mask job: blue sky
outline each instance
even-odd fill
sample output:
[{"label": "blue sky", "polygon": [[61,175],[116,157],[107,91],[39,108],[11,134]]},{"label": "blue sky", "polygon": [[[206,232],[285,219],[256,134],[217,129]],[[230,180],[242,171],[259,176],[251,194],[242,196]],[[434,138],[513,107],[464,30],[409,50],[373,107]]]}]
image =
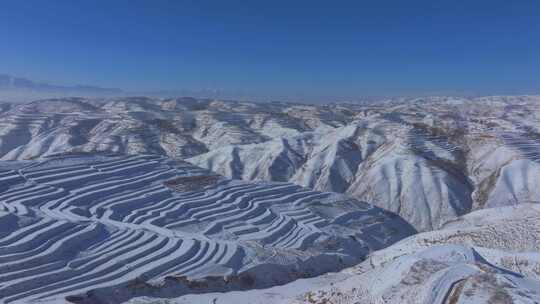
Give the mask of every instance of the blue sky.
[{"label": "blue sky", "polygon": [[372,95],[406,95],[463,92],[481,94],[501,94],[540,93],[540,1],[459,0],[393,1],[244,1],[232,0],[200,1],[130,0],[14,1],[0,0],[0,72],[58,84],[85,84],[136,90],[217,89],[257,96],[272,96],[322,98],[345,98]]}]

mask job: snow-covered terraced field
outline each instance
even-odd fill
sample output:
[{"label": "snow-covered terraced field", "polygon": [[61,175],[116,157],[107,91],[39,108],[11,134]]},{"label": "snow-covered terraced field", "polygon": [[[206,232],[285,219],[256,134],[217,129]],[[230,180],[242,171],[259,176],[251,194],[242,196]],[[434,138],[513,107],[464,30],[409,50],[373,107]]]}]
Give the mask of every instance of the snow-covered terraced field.
[{"label": "snow-covered terraced field", "polygon": [[[26,303],[34,301],[68,301],[84,303],[118,303],[140,295],[164,297],[213,291],[266,287],[341,269],[359,262],[372,250],[383,248],[413,233],[414,229],[399,217],[373,206],[336,194],[318,192],[287,183],[247,182],[211,177],[211,173],[188,164],[159,156],[82,156],[81,155],[36,161],[0,162],[0,298],[3,303]],[[171,181],[188,183],[191,177],[193,183],[204,180],[199,187],[168,187]]]},{"label": "snow-covered terraced field", "polygon": [[[166,303],[177,304],[209,303],[262,304],[475,304],[481,303],[522,304],[540,303],[540,241],[540,204],[525,204],[516,206],[491,208],[472,212],[448,224],[442,229],[414,235],[381,250],[371,253],[364,262],[336,273],[330,273],[312,278],[301,279],[284,285],[270,288],[199,295],[186,295],[171,299]],[[155,303],[148,297],[130,299],[129,304],[142,304]]]},{"label": "snow-covered terraced field", "polygon": [[413,148],[421,153],[426,154],[432,153],[432,148],[445,150],[451,153],[457,151],[459,148],[452,144],[447,141],[444,137],[431,135],[424,130],[418,129],[412,129],[407,136],[409,145],[412,149]]},{"label": "snow-covered terraced field", "polygon": [[504,144],[508,146],[516,151],[525,159],[540,163],[540,138],[533,138],[527,137],[527,133],[515,132],[499,132],[497,135],[501,138]]}]

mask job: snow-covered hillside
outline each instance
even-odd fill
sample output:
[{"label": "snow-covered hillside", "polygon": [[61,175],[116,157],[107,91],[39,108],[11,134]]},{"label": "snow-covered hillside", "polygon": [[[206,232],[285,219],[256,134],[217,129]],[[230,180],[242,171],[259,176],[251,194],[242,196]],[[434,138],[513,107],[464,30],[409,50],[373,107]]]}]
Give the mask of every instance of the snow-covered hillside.
[{"label": "snow-covered hillside", "polygon": [[383,303],[537,303],[540,292],[540,220],[538,204],[540,197],[540,96],[496,96],[477,98],[434,97],[389,99],[371,103],[315,105],[284,103],[256,103],[187,98],[163,99],[140,97],[103,99],[71,98],[41,100],[25,103],[0,103],[0,301],[6,303],[50,302],[99,303]]},{"label": "snow-covered hillside", "polygon": [[503,207],[473,212],[449,224],[442,230],[418,234],[373,254],[364,263],[343,272],[350,274],[348,278],[332,286],[308,293],[304,296],[318,300],[304,303],[323,303],[324,298],[342,298],[341,303],[432,303],[535,303],[540,301],[540,207],[535,204],[524,204],[516,207]]},{"label": "snow-covered hillside", "polygon": [[356,113],[353,121],[344,126],[338,126],[275,139],[262,143],[223,146],[187,160],[193,163],[233,178],[288,181],[323,191],[345,192],[357,198],[398,213],[420,230],[425,231],[439,228],[446,222],[476,209],[526,202],[540,201],[540,194],[533,185],[540,175],[538,164],[540,158],[539,111],[540,98],[534,97],[498,97],[471,99],[444,99],[404,100],[364,106],[351,109]]},{"label": "snow-covered hillside", "polygon": [[108,152],[131,154],[156,154],[184,160],[234,179],[290,182],[320,191],[342,192],[399,214],[421,232],[439,228],[446,222],[474,210],[486,207],[510,205],[515,203],[540,201],[540,193],[534,186],[539,176],[540,110],[540,96],[495,97],[469,98],[444,97],[393,99],[363,104],[308,105],[285,103],[255,103],[188,98],[164,99],[140,97],[104,99],[69,98],[44,100],[21,104],[2,104],[0,115],[0,160],[29,160],[57,154]]},{"label": "snow-covered hillside", "polygon": [[[336,273],[330,273],[314,278],[300,280],[281,286],[267,289],[198,295],[188,295],[172,299],[167,303],[176,304],[199,303],[276,304],[294,303],[299,304],[326,304],[330,303],[349,304],[421,304],[538,303],[540,299],[540,209],[538,204],[523,204],[519,206],[505,207],[476,211],[460,218],[440,230],[418,234],[405,239],[385,249],[370,254],[366,260],[358,265]],[[142,297],[134,299],[129,303],[150,303],[149,298]]]},{"label": "snow-covered hillside", "polygon": [[339,194],[318,192],[287,183],[249,182],[230,180],[185,163],[151,155],[127,156],[94,155],[55,157],[41,161],[0,162],[0,301],[7,303],[26,303],[45,300],[63,302],[64,298],[77,303],[120,303],[136,296],[169,297],[192,293],[266,287],[286,283],[298,278],[315,276],[356,264],[372,251],[383,248],[415,232],[413,228],[396,215]]}]

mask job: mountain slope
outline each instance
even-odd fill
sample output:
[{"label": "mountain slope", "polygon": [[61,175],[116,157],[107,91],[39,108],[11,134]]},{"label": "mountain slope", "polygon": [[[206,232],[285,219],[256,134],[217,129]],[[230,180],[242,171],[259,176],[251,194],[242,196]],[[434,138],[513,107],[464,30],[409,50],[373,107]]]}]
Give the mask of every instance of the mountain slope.
[{"label": "mountain slope", "polygon": [[261,180],[289,182],[321,191],[341,192],[398,213],[420,231],[427,231],[441,227],[444,223],[473,210],[522,202],[540,201],[540,194],[534,187],[539,171],[540,108],[539,96],[495,96],[479,98],[463,98],[441,97],[395,99],[363,104],[304,105],[291,103],[255,103],[188,98],[164,99],[141,97],[102,99],[74,98],[51,99],[21,104],[3,103],[0,112],[0,160],[33,159],[59,154],[109,152],[128,154],[156,154],[185,160],[232,178],[247,180]]},{"label": "mountain slope", "polygon": [[[304,304],[324,304],[329,303],[352,304],[360,303],[375,304],[419,304],[436,304],[458,303],[462,304],[499,303],[534,303],[540,301],[540,258],[539,251],[540,221],[540,209],[537,204],[524,203],[518,206],[504,207],[475,211],[447,224],[443,229],[414,235],[369,255],[365,261],[355,266],[336,273],[330,273],[314,278],[302,279],[280,286],[267,289],[191,295],[167,299],[170,304],[203,303],[234,303],[283,304],[287,303]],[[128,302],[134,304],[152,303],[152,299],[148,297],[139,297]]]},{"label": "mountain slope", "polygon": [[36,161],[0,162],[0,297],[3,303],[27,303],[35,301],[60,301],[64,298],[77,303],[120,303],[138,295],[158,297],[213,291],[266,287],[285,283],[301,277],[309,277],[357,264],[370,252],[384,247],[414,233],[414,229],[398,216],[375,207],[337,194],[318,192],[287,183],[247,182],[229,180],[188,164],[157,156],[112,156],[108,155],[74,156]]}]

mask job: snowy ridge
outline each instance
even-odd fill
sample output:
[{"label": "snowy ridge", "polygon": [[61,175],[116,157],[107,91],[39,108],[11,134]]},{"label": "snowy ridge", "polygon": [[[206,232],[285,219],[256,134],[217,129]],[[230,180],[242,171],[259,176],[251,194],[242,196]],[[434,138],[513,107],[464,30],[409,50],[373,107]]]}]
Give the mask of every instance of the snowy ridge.
[{"label": "snowy ridge", "polygon": [[[341,303],[354,303],[358,301],[369,303],[533,303],[540,300],[540,262],[538,238],[540,234],[540,212],[537,204],[523,204],[516,207],[504,207],[477,211],[464,216],[448,224],[441,230],[417,234],[371,255],[368,260],[353,268],[343,271],[350,274],[349,281],[340,282],[334,293],[334,301],[341,297],[335,295],[338,290],[344,295]],[[323,299],[333,298],[329,293],[323,293],[319,291],[311,295],[319,300],[310,303],[323,303]],[[351,293],[352,286],[361,286],[361,291]]]},{"label": "snowy ridge", "polygon": [[540,129],[539,96],[494,96],[473,98],[444,97],[397,98],[361,104],[306,105],[290,103],[257,103],[188,98],[164,99],[144,97],[110,98],[67,98],[40,100],[23,104],[0,103],[0,160],[30,160],[69,153],[117,153],[129,155],[154,154],[184,160],[230,178],[290,182],[319,191],[329,191],[343,193],[399,214],[419,231],[427,231],[440,228],[443,224],[471,211],[488,207],[540,201],[540,193],[534,186],[540,173],[538,164]]},{"label": "snowy ridge", "polygon": [[[73,302],[120,302],[137,295],[151,294],[155,296],[176,295],[195,292],[197,284],[205,284],[207,291],[262,287],[285,283],[301,276],[312,276],[346,267],[358,262],[372,250],[382,248],[414,232],[404,221],[394,215],[369,205],[334,194],[317,192],[286,183],[249,183],[216,178],[199,168],[158,156],[76,156],[57,158],[36,162],[2,163],[0,173],[0,297],[4,303],[24,303],[40,299],[54,300],[66,297]],[[191,185],[192,191],[180,192],[164,184],[176,180],[185,183],[191,178],[210,179],[208,186]],[[222,279],[205,281],[213,277]],[[194,283],[197,279],[207,283]]]},{"label": "snowy ridge", "polygon": [[[356,113],[355,119],[346,125],[312,131],[259,143],[223,146],[188,159],[192,163],[227,176],[249,180],[271,180],[288,181],[322,191],[342,192],[397,213],[412,224],[419,232],[441,228],[443,224],[471,211],[487,207],[510,205],[520,202],[540,202],[540,194],[534,186],[540,173],[537,165],[539,154],[538,96],[516,96],[502,97],[494,96],[482,98],[421,98],[389,101],[383,105],[375,103],[349,109]],[[518,160],[523,162],[511,164],[509,162]]]},{"label": "snowy ridge", "polygon": [[[213,302],[217,303],[300,304],[325,304],[329,303],[352,304],[434,304],[522,303],[533,304],[540,301],[540,243],[540,209],[538,204],[524,204],[517,206],[492,208],[473,212],[445,225],[443,229],[414,235],[369,255],[365,261],[355,266],[336,273],[330,273],[314,278],[300,280],[281,286],[268,289],[206,294],[198,296],[188,295],[171,299],[169,303],[180,304]],[[128,303],[151,303],[150,299],[142,297]]]}]

